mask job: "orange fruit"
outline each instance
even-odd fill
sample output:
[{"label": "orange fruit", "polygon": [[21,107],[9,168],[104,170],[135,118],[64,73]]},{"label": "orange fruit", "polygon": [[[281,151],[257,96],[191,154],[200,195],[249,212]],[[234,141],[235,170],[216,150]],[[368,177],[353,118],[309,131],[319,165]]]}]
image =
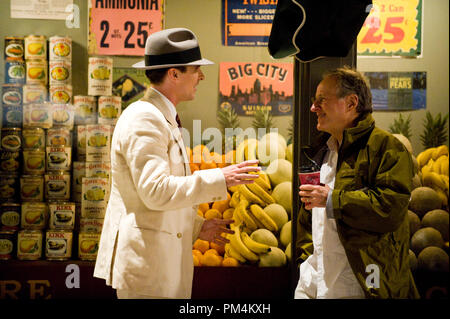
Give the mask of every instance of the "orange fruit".
[{"label": "orange fruit", "polygon": [[189,147],[187,146],[185,147],[187,156],[190,158],[192,157],[192,149]]},{"label": "orange fruit", "polygon": [[211,208],[213,209],[217,209],[218,210],[222,213],[227,209],[229,208],[229,203],[231,199],[231,195],[227,192],[227,199],[220,201],[218,201],[214,202]]},{"label": "orange fruit", "polygon": [[199,209],[197,211],[197,215],[204,218],[204,216],[203,212]]},{"label": "orange fruit", "polygon": [[204,213],[208,210],[210,209],[209,204],[210,203],[200,203],[198,209],[200,210]]},{"label": "orange fruit", "polygon": [[212,266],[214,267],[221,266],[222,262],[221,256],[219,256],[213,253],[208,253],[210,254],[204,254],[200,259],[200,263],[204,266]]},{"label": "orange fruit", "polygon": [[198,257],[194,255],[193,256],[193,265],[196,266],[201,266],[199,257]]},{"label": "orange fruit", "polygon": [[211,152],[210,155],[210,159],[217,164],[219,164],[223,162],[222,157],[222,155],[216,152]]},{"label": "orange fruit", "polygon": [[200,170],[208,169],[212,169],[217,168],[217,164],[214,162],[202,162],[200,165]]},{"label": "orange fruit", "polygon": [[231,165],[231,163],[227,163],[226,159],[226,155],[224,155],[226,154],[222,155],[222,160],[219,164],[218,162],[217,165],[219,168],[227,167],[225,166]]},{"label": "orange fruit", "polygon": [[240,265],[239,262],[239,261],[232,257],[225,257],[222,262],[222,266],[227,267],[238,267]]},{"label": "orange fruit", "polygon": [[219,245],[213,242],[210,242],[210,245],[211,249],[209,250],[214,250],[219,254],[217,255],[223,256],[225,254],[225,250],[224,246]]},{"label": "orange fruit", "polygon": [[234,208],[231,208],[231,207],[227,209],[223,212],[222,217],[224,219],[232,219],[233,217],[234,212]]},{"label": "orange fruit", "polygon": [[199,144],[194,147],[193,147],[192,151],[193,159],[193,163],[195,163],[199,164],[208,156],[210,152],[208,148],[204,145],[203,144]]},{"label": "orange fruit", "polygon": [[192,173],[198,170],[200,170],[200,168],[199,164],[193,163],[189,163],[190,168],[191,172]]},{"label": "orange fruit", "polygon": [[207,250],[204,254],[204,255],[208,254],[212,254],[219,255],[218,251],[216,249],[212,248],[211,244],[212,244],[214,243],[210,243],[210,246],[211,248]]},{"label": "orange fruit", "polygon": [[208,219],[207,220],[215,218],[221,219],[222,217],[222,216],[221,212],[216,209],[210,209],[204,213],[204,218]]},{"label": "orange fruit", "polygon": [[201,251],[197,249],[192,249],[192,252],[193,256],[197,256],[199,258],[203,255]]},{"label": "orange fruit", "polygon": [[209,242],[204,240],[198,239],[194,242],[193,248],[198,250],[203,253],[207,251],[210,247]]}]

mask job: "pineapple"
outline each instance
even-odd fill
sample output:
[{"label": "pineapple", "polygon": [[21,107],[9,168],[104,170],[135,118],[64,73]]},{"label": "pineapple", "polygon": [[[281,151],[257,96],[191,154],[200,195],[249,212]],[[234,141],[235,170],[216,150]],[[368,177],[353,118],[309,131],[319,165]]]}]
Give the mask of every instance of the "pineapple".
[{"label": "pineapple", "polygon": [[232,136],[226,136],[225,128],[237,129],[240,125],[240,121],[237,114],[231,106],[227,108],[220,108],[218,111],[218,121],[221,127],[223,139],[222,144],[223,148],[223,152],[227,152],[227,151],[236,149],[236,137],[234,133]]},{"label": "pineapple", "polygon": [[389,126],[389,132],[393,134],[401,134],[410,140],[411,136],[411,130],[410,126],[411,122],[411,114],[405,119],[403,118],[401,113],[400,112],[398,119],[394,119],[394,123],[393,124]]},{"label": "pineapple", "polygon": [[439,146],[445,144],[447,140],[447,130],[446,125],[447,127],[448,113],[443,118],[440,113],[434,118],[428,110],[425,117],[424,122],[424,126],[425,130],[420,137],[422,144],[426,149]]},{"label": "pineapple", "polygon": [[265,109],[267,110],[258,109],[255,113],[254,118],[252,125],[257,133],[259,128],[264,128],[266,129],[266,133],[269,133],[271,128],[273,127],[275,123],[274,122],[273,117],[270,110]]}]

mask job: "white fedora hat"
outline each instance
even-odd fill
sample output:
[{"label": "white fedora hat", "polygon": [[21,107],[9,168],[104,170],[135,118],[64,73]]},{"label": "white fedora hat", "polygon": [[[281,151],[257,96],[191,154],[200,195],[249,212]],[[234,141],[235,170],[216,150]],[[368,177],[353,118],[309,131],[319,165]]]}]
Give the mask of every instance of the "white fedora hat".
[{"label": "white fedora hat", "polygon": [[139,62],[133,65],[134,68],[151,70],[152,69],[157,69],[180,66],[197,65],[209,65],[214,63],[201,57],[198,41],[195,35],[191,30],[184,28],[170,28],[152,34],[146,39],[145,54],[145,60]]}]

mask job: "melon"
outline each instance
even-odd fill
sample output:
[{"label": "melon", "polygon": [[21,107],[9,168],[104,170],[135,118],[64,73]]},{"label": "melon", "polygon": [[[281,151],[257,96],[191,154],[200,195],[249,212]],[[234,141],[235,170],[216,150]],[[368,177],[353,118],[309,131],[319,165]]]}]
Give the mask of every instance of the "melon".
[{"label": "melon", "polygon": [[285,247],[287,247],[288,244],[291,243],[292,237],[292,221],[288,221],[282,228],[280,234],[280,240],[281,244]]},{"label": "melon", "polygon": [[418,265],[418,261],[416,256],[414,252],[410,249],[409,250],[409,263],[411,271],[415,271],[416,270]]},{"label": "melon", "polygon": [[277,225],[280,230],[287,221],[288,223],[289,217],[285,209],[282,205],[275,203],[267,206],[263,209],[274,221]]},{"label": "melon", "polygon": [[416,173],[413,177],[412,182],[412,188],[413,190],[417,188],[422,186],[422,182],[420,176],[417,174]]},{"label": "melon", "polygon": [[449,272],[449,257],[447,253],[442,249],[438,247],[432,247],[427,247],[422,250],[418,256],[418,269],[423,270],[435,272]]},{"label": "melon", "polygon": [[435,190],[429,187],[423,186],[415,189],[411,192],[411,196],[409,204],[409,209],[416,213],[419,217],[423,217],[427,212],[432,210],[441,208],[441,200],[439,196]]},{"label": "melon", "polygon": [[421,222],[419,217],[415,213],[410,210],[408,210],[408,215],[410,230],[410,237],[412,237],[416,231],[420,229],[421,227]]},{"label": "melon", "polygon": [[278,241],[276,237],[272,232],[267,229],[262,229],[262,228],[256,230],[252,232],[250,236],[254,241],[271,246],[275,246],[274,247],[278,246]]},{"label": "melon", "polygon": [[292,163],[293,163],[293,143],[289,144],[286,148],[286,152],[285,150],[286,156],[286,160],[287,160]]},{"label": "melon", "polygon": [[411,143],[408,138],[401,134],[393,134],[393,136],[394,136],[403,144],[410,154],[413,154],[413,148],[411,144]]},{"label": "melon", "polygon": [[262,267],[280,267],[286,265],[287,261],[287,258],[285,253],[280,248],[276,247],[271,247],[271,251],[267,253],[261,254],[260,255],[259,266]]},{"label": "melon", "polygon": [[411,239],[411,248],[417,256],[425,247],[435,246],[441,248],[443,247],[444,243],[441,233],[437,230],[431,227],[422,228],[415,232]]},{"label": "melon", "polygon": [[421,223],[422,227],[432,227],[439,231],[442,236],[444,241],[449,241],[449,214],[447,211],[440,209],[436,209],[430,211],[426,213],[422,219]]},{"label": "melon", "polygon": [[284,159],[276,159],[270,163],[266,170],[267,175],[268,174],[272,187],[274,187],[284,182],[288,181],[292,181],[292,164],[288,161]]},{"label": "melon", "polygon": [[292,210],[292,183],[290,182],[283,182],[276,186],[273,190],[272,194],[271,194],[277,204],[279,204],[284,207],[284,208],[288,214],[290,214]]},{"label": "melon", "polygon": [[272,132],[267,134],[266,134],[258,141],[257,152],[257,156],[260,161],[261,165],[265,166],[277,159],[285,159],[286,155],[286,148],[287,146],[285,138],[278,133]]},{"label": "melon", "polygon": [[285,251],[284,251],[287,258],[289,262],[290,261],[292,260],[291,241],[286,247]]}]

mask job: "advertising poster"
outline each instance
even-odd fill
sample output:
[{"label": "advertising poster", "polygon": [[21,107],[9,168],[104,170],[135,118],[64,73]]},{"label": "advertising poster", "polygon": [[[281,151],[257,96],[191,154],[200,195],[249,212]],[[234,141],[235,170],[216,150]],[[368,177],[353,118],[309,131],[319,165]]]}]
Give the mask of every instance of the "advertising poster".
[{"label": "advertising poster", "polygon": [[378,56],[417,56],[421,55],[422,37],[422,0],[397,1],[393,0],[374,0],[369,14],[357,38],[357,50],[359,55]]},{"label": "advertising poster", "polygon": [[162,30],[163,22],[163,0],[126,1],[118,0],[90,0],[89,21],[88,51],[89,55],[114,55],[143,56],[145,51],[145,45],[147,37],[153,33]]},{"label": "advertising poster", "polygon": [[370,82],[374,111],[398,111],[424,109],[426,108],[426,72],[365,72],[364,75]]},{"label": "advertising poster", "polygon": [[269,109],[273,116],[291,115],[293,108],[293,63],[287,63],[227,62],[221,62],[220,67],[219,99],[220,101],[219,107],[223,108],[232,107],[239,116],[253,116],[256,110],[260,109],[264,110]]},{"label": "advertising poster", "polygon": [[226,46],[267,46],[278,0],[222,0],[222,44]]},{"label": "advertising poster", "polygon": [[150,85],[149,81],[145,74],[145,70],[138,69],[132,68],[125,68],[115,67],[113,70],[113,80],[112,91],[113,95],[122,97],[122,111],[130,104],[142,98],[146,90]]}]

